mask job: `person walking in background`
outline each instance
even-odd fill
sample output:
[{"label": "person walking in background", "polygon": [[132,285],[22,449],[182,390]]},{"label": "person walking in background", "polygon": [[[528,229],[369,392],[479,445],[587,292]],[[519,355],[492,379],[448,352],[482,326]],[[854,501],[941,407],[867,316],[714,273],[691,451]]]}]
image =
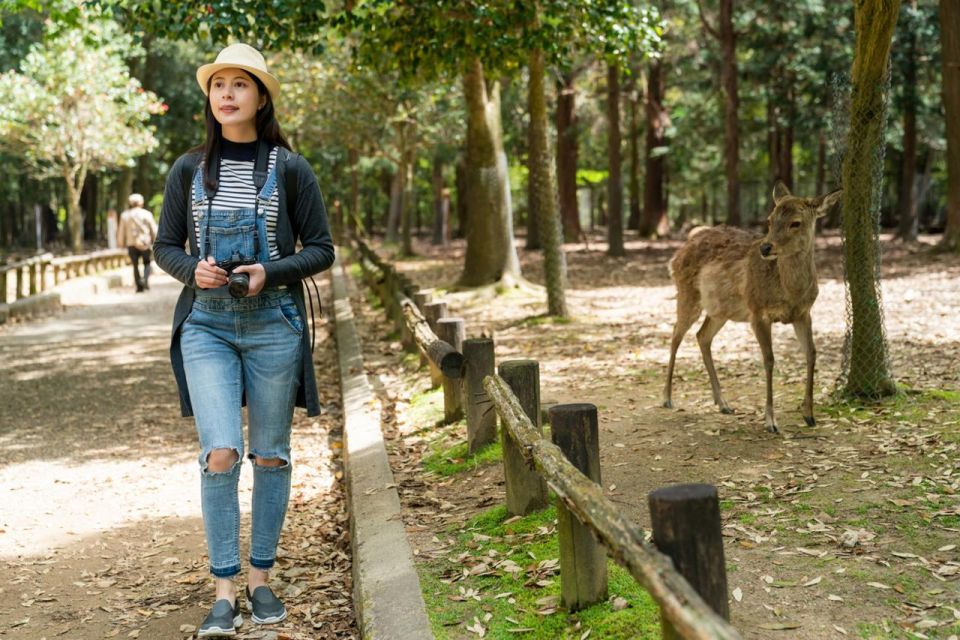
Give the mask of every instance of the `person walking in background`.
[{"label": "person walking in background", "polygon": [[[202,65],[197,72],[199,87],[206,96],[204,144],[177,159],[167,178],[155,251],[159,267],[185,285],[174,312],[170,353],[184,416],[194,416],[198,435],[201,503],[210,567],[216,590],[213,606],[197,631],[197,637],[233,637],[243,622],[239,600],[245,599],[254,624],[273,624],[285,619],[288,611],[268,585],[289,500],[292,466],[290,439],[294,406],[306,407],[308,416],[319,415],[320,408],[301,280],[329,268],[334,261],[334,248],[316,175],[305,159],[291,151],[275,116],[274,103],[280,92],[279,80],[268,72],[264,58],[256,49],[238,42],[222,50],[214,63]],[[242,569],[238,483],[245,456],[253,466],[252,520],[246,586],[240,598],[234,581]],[[242,406],[246,403],[249,447],[245,447]]]},{"label": "person walking in background", "polygon": [[[144,199],[141,194],[135,193],[130,195],[128,200],[129,208],[122,212],[117,233],[117,246],[127,248],[133,266],[135,283],[137,292],[142,292],[149,289],[150,264],[152,255],[151,248],[157,236],[158,227],[151,212],[143,208]],[[139,266],[139,261],[143,261],[143,270],[142,277]]]}]

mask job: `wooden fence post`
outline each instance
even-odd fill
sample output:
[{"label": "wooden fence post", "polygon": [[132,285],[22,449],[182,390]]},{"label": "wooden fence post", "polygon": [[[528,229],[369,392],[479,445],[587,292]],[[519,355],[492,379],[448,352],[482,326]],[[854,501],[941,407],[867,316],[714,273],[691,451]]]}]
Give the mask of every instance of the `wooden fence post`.
[{"label": "wooden fence post", "polygon": [[24,298],[24,274],[25,266],[19,266],[16,270],[16,299],[18,300]]},{"label": "wooden fence post", "polygon": [[[417,291],[412,297],[413,302],[424,316],[425,318],[425,306],[432,302],[432,293],[428,292],[423,292]],[[421,352],[420,355],[420,366],[422,367],[429,362],[425,354]]]},{"label": "wooden fence post", "polygon": [[[588,527],[580,522],[559,499],[557,503],[560,556],[561,596],[562,602],[570,611],[576,611],[606,599],[608,582],[606,552]],[[601,484],[601,475],[599,455],[598,409],[592,404],[563,404],[550,408],[551,440],[560,448],[564,455],[578,470],[595,483]]]},{"label": "wooden fence post", "polygon": [[463,389],[467,428],[468,451],[472,454],[488,443],[493,442],[496,436],[496,414],[489,398],[483,386],[483,378],[494,374],[495,355],[494,342],[492,338],[475,338],[463,340],[462,351],[465,361],[465,374],[463,382]]},{"label": "wooden fence post", "polygon": [[[430,329],[436,334],[437,332],[437,321],[447,316],[447,307],[446,302],[440,301],[436,302],[431,302],[425,305],[422,311]],[[436,388],[442,384],[442,374],[433,364],[428,362],[430,370],[431,382],[431,388]]]},{"label": "wooden fence post", "polygon": [[[531,464],[526,461],[519,448],[506,429],[501,427],[501,437],[506,490],[507,510],[512,515],[523,515],[545,508],[549,502],[546,483]],[[542,433],[540,415],[539,363],[532,360],[512,360],[501,363],[498,368],[498,373],[517,398],[521,407],[536,429]]]},{"label": "wooden fence post", "polygon": [[[462,385],[461,380],[443,376],[442,381],[444,401],[444,417],[446,423],[452,423],[463,417]],[[436,333],[439,339],[445,341],[457,351],[462,353],[462,348],[465,335],[464,319],[460,318],[442,318],[437,321]]]},{"label": "wooden fence post", "polygon": [[[706,484],[683,484],[662,488],[650,493],[648,499],[654,543],[659,550],[671,558],[677,570],[712,608],[725,619],[729,620],[728,592],[718,494],[715,486]],[[679,640],[680,636],[667,620],[662,619],[663,638],[667,640]]]}]

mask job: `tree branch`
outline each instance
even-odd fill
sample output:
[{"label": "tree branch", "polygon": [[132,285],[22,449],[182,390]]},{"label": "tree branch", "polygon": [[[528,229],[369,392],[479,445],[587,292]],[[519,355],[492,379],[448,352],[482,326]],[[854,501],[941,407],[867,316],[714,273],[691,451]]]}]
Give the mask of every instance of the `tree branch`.
[{"label": "tree branch", "polygon": [[704,29],[709,35],[718,40],[720,39],[718,30],[710,24],[704,10],[702,0],[697,0],[697,5],[699,17]]}]

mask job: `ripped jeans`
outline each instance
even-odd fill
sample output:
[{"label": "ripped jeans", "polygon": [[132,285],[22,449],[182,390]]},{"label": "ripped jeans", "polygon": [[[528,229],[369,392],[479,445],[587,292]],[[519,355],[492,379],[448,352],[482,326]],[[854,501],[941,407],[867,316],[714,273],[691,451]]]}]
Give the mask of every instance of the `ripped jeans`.
[{"label": "ripped jeans", "polygon": [[[241,403],[245,395],[248,409],[249,454],[254,471],[250,565],[263,570],[272,568],[288,502],[291,480],[290,430],[297,389],[303,321],[291,296],[287,291],[268,290],[254,297],[235,300],[198,292],[192,311],[182,326],[180,345],[201,448],[200,458],[202,510],[212,575],[227,578],[240,573],[238,483],[244,452]],[[228,471],[218,472],[208,470],[208,457],[214,449],[235,450],[238,459]],[[255,457],[282,460],[277,467],[256,464]]]}]

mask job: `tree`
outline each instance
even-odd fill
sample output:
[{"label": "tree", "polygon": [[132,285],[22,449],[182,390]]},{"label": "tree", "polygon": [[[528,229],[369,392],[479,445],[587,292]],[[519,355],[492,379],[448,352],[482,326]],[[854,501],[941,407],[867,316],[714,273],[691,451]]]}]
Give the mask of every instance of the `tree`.
[{"label": "tree", "polygon": [[902,99],[903,122],[902,167],[900,186],[899,218],[897,235],[901,240],[910,242],[916,241],[918,230],[916,189],[915,188],[917,144],[918,74],[918,48],[917,35],[919,19],[916,0],[912,0],[903,6],[904,17],[900,22],[900,44],[903,72]]},{"label": "tree", "polygon": [[649,61],[647,74],[646,111],[646,167],[644,175],[644,197],[642,213],[638,230],[641,236],[665,235],[669,230],[666,195],[664,185],[666,172],[667,146],[666,133],[670,123],[669,115],[664,104],[664,76],[661,58],[657,57]]},{"label": "tree", "polygon": [[80,209],[80,198],[87,176],[93,171],[133,164],[136,157],[153,149],[158,144],[148,123],[151,115],[162,113],[166,108],[152,92],[144,91],[137,79],[131,77],[124,58],[141,54],[142,50],[112,21],[86,14],[76,26],[62,26],[50,21],[43,41],[34,45],[22,63],[20,72],[10,71],[0,76],[0,137],[17,153],[22,154],[34,175],[43,178],[63,178],[67,192],[67,210],[72,250],[82,251],[83,214]]},{"label": "tree", "polygon": [[949,250],[960,251],[960,5],[954,0],[939,0],[942,61],[942,89],[947,135],[947,223],[942,242],[943,246]]},{"label": "tree", "polygon": [[557,144],[556,148],[557,180],[559,195],[559,209],[565,240],[571,242],[579,240],[582,233],[579,217],[576,180],[578,147],[577,138],[576,95],[575,82],[578,71],[569,69],[562,71],[556,85],[557,96],[556,119]]},{"label": "tree", "polygon": [[620,100],[620,66],[615,62],[607,62],[607,87],[608,161],[609,175],[607,183],[608,205],[608,255],[615,257],[624,256],[623,227],[623,202],[621,161]]},{"label": "tree", "polygon": [[843,164],[843,205],[844,255],[851,312],[851,325],[848,338],[849,351],[846,390],[851,395],[862,397],[878,397],[896,393],[896,387],[888,368],[888,355],[878,288],[879,270],[879,248],[875,232],[878,226],[882,175],[882,147],[884,143],[885,105],[884,96],[891,43],[900,7],[900,0],[857,0],[855,6],[856,45],[852,70],[852,93],[850,105],[850,126]]},{"label": "tree", "polygon": [[548,300],[548,315],[563,317],[568,315],[565,296],[566,278],[566,266],[562,246],[561,226],[557,206],[557,193],[553,170],[553,164],[548,141],[548,119],[546,107],[544,51],[539,47],[533,47],[529,56],[529,90],[528,106],[530,115],[529,136],[529,207],[531,216],[536,216],[544,255],[544,269]]},{"label": "tree", "polygon": [[738,84],[736,51],[737,33],[734,28],[733,19],[733,0],[719,0],[719,10],[716,25],[712,25],[706,15],[702,4],[703,0],[697,0],[698,9],[704,30],[718,42],[721,52],[721,83],[724,94],[724,161],[727,186],[727,223],[737,227],[740,223],[740,187],[738,170],[739,158]]}]

